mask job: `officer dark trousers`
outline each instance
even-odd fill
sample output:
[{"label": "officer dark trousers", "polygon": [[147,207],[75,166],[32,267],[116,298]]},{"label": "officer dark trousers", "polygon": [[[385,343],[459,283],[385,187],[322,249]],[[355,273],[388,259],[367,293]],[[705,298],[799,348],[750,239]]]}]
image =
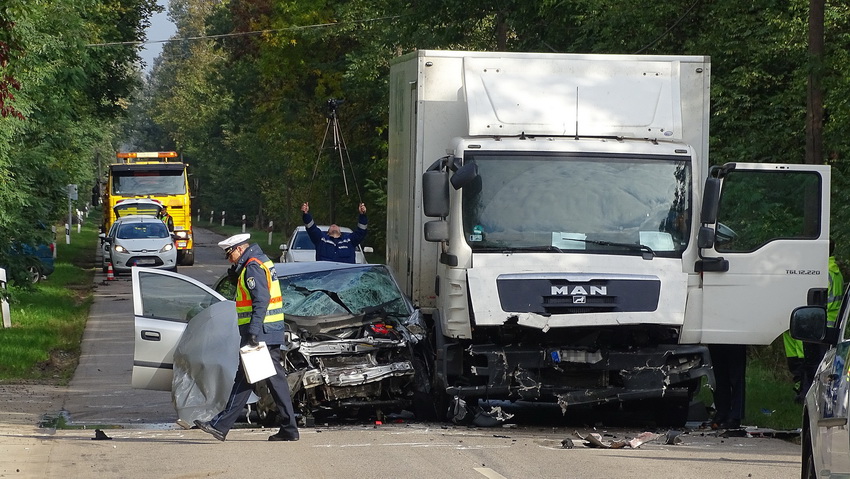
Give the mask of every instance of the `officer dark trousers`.
[{"label": "officer dark trousers", "polygon": [[[281,353],[279,345],[268,345],[269,351],[277,373],[266,380],[273,398],[277,406],[281,423],[281,431],[285,434],[298,435],[295,416],[285,372],[281,365]],[[213,418],[210,423],[214,428],[226,435],[243,411],[253,389],[253,385],[247,381],[242,365],[240,360],[233,387],[225,409]]]}]

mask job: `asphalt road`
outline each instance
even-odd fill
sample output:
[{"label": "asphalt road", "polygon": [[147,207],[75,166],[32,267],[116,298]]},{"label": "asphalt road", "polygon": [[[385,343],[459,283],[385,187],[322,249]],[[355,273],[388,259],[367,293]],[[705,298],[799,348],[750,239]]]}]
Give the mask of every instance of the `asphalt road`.
[{"label": "asphalt road", "polygon": [[[770,437],[724,437],[712,431],[690,431],[679,436],[680,442],[666,444],[663,436],[655,437],[637,447],[614,449],[592,448],[576,436],[597,432],[605,444],[637,438],[642,429],[571,426],[553,422],[491,428],[464,427],[444,424],[398,422],[387,424],[322,425],[302,429],[299,443],[268,442],[266,438],[275,431],[244,424],[231,431],[223,444],[199,430],[184,430],[173,423],[176,417],[168,393],[130,389],[133,351],[133,326],[131,284],[128,275],[109,282],[98,272],[94,302],[84,337],[80,362],[69,388],[59,392],[30,387],[20,398],[7,398],[0,386],[0,477],[54,478],[77,477],[167,478],[273,476],[319,478],[355,477],[364,478],[711,478],[795,478],[800,476],[800,445]],[[228,266],[216,243],[220,237],[204,230],[197,230],[196,265],[179,271],[211,285]],[[16,420],[14,405],[31,401],[53,413],[60,404],[71,429],[42,428]],[[95,429],[101,429],[110,439],[96,440]],[[575,443],[572,449],[561,447],[567,437]]]}]

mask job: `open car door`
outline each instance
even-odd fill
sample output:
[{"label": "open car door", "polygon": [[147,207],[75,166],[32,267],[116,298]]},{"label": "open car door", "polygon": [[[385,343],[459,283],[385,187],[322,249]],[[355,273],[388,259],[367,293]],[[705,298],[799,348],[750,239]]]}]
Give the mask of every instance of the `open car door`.
[{"label": "open car door", "polygon": [[235,304],[204,284],[190,277],[167,271],[134,267],[132,271],[134,312],[134,359],[132,375],[132,388],[172,391],[172,396],[179,418],[191,424],[194,419],[206,420],[224,407],[237,369],[239,341]]},{"label": "open car door", "polygon": [[[735,163],[713,168],[709,183],[718,179],[720,188],[717,200],[716,221],[706,225],[704,217],[701,233],[710,232],[708,247],[702,240],[697,271],[702,271],[702,295],[701,314],[687,316],[683,330],[683,342],[698,342],[706,344],[769,344],[789,327],[788,318],[795,307],[825,300],[828,283],[830,166],[750,163]],[[710,196],[707,185],[705,198]]]}]

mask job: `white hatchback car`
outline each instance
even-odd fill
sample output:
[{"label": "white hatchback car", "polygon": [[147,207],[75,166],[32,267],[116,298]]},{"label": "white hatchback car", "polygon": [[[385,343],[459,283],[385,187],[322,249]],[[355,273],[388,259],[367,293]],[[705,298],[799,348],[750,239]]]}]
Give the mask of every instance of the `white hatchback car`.
[{"label": "white hatchback car", "polygon": [[103,271],[107,271],[109,262],[112,263],[114,273],[129,272],[133,266],[140,266],[177,271],[177,250],[174,243],[174,238],[162,221],[155,217],[144,215],[123,216],[114,222],[108,233],[99,235],[104,240],[103,249]]},{"label": "white hatchback car", "polygon": [[[310,239],[305,226],[299,226],[293,231],[287,244],[281,244],[280,248],[282,252],[281,259],[283,263],[316,261],[316,253],[315,246]],[[367,264],[366,258],[364,253],[372,253],[374,248],[368,247],[362,247],[358,245],[355,255],[356,264]],[[345,227],[340,227],[341,234],[347,234],[352,233],[352,229]],[[328,231],[329,226],[324,225],[317,226],[324,232]]]},{"label": "white hatchback car", "polygon": [[823,344],[827,350],[816,371],[813,382],[806,396],[803,410],[802,445],[802,478],[850,477],[850,394],[850,328],[847,323],[850,312],[848,301],[849,292],[845,292],[835,326],[828,328],[826,308],[818,306],[807,306],[798,308],[792,313],[790,330],[793,337],[804,341]]}]

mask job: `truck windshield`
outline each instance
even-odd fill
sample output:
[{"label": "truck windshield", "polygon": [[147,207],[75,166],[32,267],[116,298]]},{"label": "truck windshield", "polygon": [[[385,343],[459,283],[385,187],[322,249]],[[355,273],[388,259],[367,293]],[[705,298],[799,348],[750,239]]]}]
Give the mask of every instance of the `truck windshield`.
[{"label": "truck windshield", "polygon": [[186,183],[183,172],[179,170],[173,170],[169,171],[147,171],[125,172],[115,172],[112,177],[112,190],[111,194],[119,196],[146,195],[181,195],[186,193]]},{"label": "truck windshield", "polygon": [[463,223],[466,240],[475,252],[500,251],[545,251],[555,253],[577,252],[631,255],[640,254],[649,249],[659,256],[679,257],[688,244],[691,213],[691,179],[690,158],[666,156],[641,157],[580,155],[466,151],[465,162],[474,161],[478,165],[479,178],[463,188]]}]

